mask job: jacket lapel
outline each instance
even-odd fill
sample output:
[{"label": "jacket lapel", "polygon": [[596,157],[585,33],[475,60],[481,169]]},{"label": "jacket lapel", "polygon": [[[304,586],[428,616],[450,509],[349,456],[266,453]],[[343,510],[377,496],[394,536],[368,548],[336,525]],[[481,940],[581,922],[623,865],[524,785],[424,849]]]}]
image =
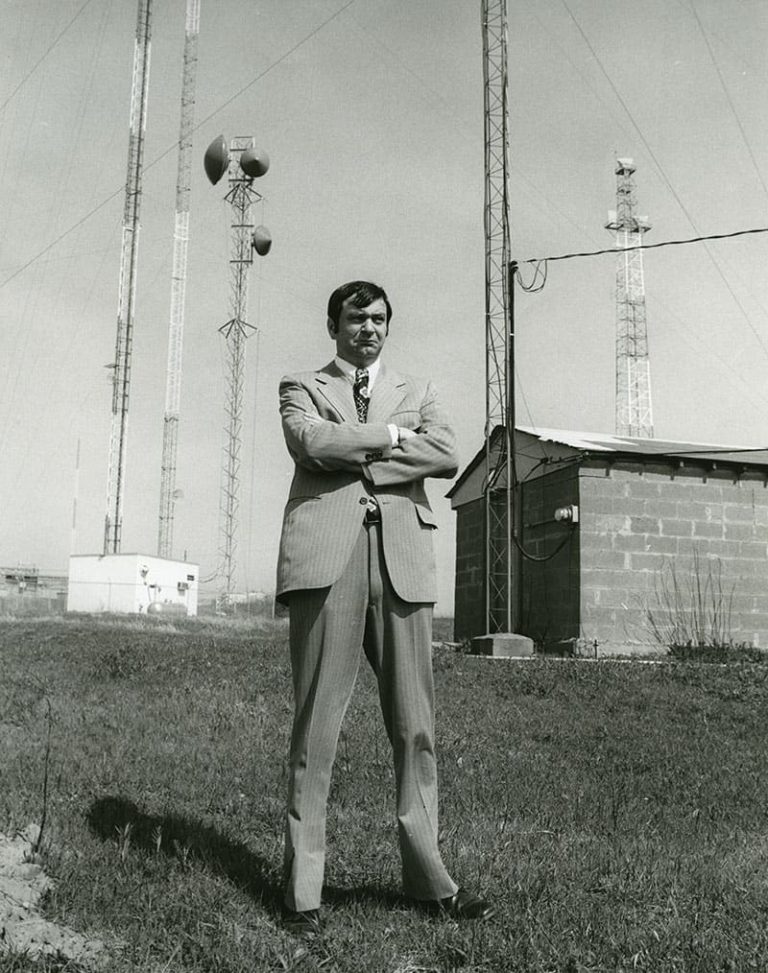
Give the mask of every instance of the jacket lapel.
[{"label": "jacket lapel", "polygon": [[407,385],[405,379],[398,372],[389,370],[382,364],[372,391],[367,418],[367,422],[386,422],[407,393]]},{"label": "jacket lapel", "polygon": [[358,422],[351,383],[332,361],[316,374],[315,381],[319,393],[341,417],[345,421],[354,423]]}]

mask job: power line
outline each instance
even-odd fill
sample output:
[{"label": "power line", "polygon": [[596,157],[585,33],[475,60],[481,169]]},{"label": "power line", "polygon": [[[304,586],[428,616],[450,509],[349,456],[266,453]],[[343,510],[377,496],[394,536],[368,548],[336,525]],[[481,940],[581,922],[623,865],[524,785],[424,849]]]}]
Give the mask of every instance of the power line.
[{"label": "power line", "polygon": [[[567,0],[560,0],[563,5],[612,90],[629,118],[666,185],[694,230],[698,231],[696,224],[664,170],[609,74],[580,24],[569,7]],[[723,271],[707,247],[704,247],[716,271],[742,315],[745,321],[764,351],[768,356],[768,348],[752,323],[745,309]]]},{"label": "power line", "polygon": [[768,188],[756,160],[754,153],[727,87],[722,73],[715,57],[714,52],[693,1],[690,0],[690,7],[708,52],[710,59],[719,79],[722,89],[742,138],[744,144],[764,193],[768,196]]},{"label": "power line", "polygon": [[743,386],[741,394],[757,408],[764,409],[768,401],[768,397],[756,390],[753,383],[749,383],[744,380],[744,375],[734,367],[731,361],[716,352],[712,342],[703,340],[700,331],[679,315],[674,308],[656,300],[652,293],[648,298],[649,302],[653,308],[660,308],[663,313],[658,315],[654,314],[655,318],[661,320],[666,316],[668,320],[675,319],[682,329],[678,328],[677,333],[680,339],[692,349],[696,355],[707,355],[714,359],[726,370],[732,374],[734,379]]},{"label": "power line", "polygon": [[[518,261],[516,263],[537,264],[582,257],[587,257],[627,251],[651,249],[697,243],[712,240],[728,239],[751,234],[768,233],[768,227],[748,229],[719,234],[715,234],[649,244],[645,244],[618,249],[615,247],[591,251],[576,252],[541,258],[532,258]],[[522,285],[522,281],[518,278],[524,289],[529,290],[531,286]],[[537,283],[538,270],[533,281]],[[541,289],[538,285],[535,289]]]},{"label": "power line", "polygon": [[[561,62],[567,61],[584,84],[615,119],[622,132],[629,133],[629,128],[624,124],[626,118],[622,119],[610,104],[590,82],[579,66],[574,62],[567,49],[560,44],[556,36],[542,20],[533,4],[533,0],[525,0],[530,9],[530,13],[547,36],[547,43],[558,51]],[[522,289],[529,293],[535,293],[543,289],[546,282],[546,262],[537,265],[530,284],[524,284],[521,273],[516,277]],[[736,371],[728,361],[717,354],[711,344],[706,344],[704,352],[717,360],[743,384],[743,376]],[[649,301],[661,308],[666,316],[674,318],[688,330],[692,330],[680,316],[670,307],[650,294]],[[555,206],[554,208],[573,226],[584,232],[586,237],[594,239],[594,234],[578,224]],[[614,88],[614,93],[625,114],[632,122],[637,133],[638,127],[632,118],[628,108]],[[744,384],[745,393],[756,406],[762,407],[765,400],[759,404],[750,394],[752,387]],[[683,10],[689,12],[689,0],[676,0]],[[525,180],[539,194],[541,193],[531,181]],[[681,339],[690,344],[689,340],[681,333]],[[596,253],[604,252],[597,249]]]},{"label": "power line", "polygon": [[[579,66],[575,63],[568,50],[561,45],[555,35],[541,19],[533,4],[533,0],[526,0],[532,15],[548,37],[548,43],[559,51],[560,60],[569,62],[582,82],[603,105],[616,120],[624,134],[630,131],[597,89],[590,82]],[[633,126],[636,133],[642,138],[642,134],[628,107],[611,81],[580,26],[575,20],[569,8],[564,4],[571,20],[580,31],[582,38],[600,67],[625,115]],[[545,282],[540,275],[542,269],[537,266],[532,282],[527,286],[519,275],[517,279],[522,289],[531,293],[537,292],[543,288]],[[733,369],[729,362],[717,355],[711,346],[707,344],[706,353],[717,359],[741,381],[742,377]],[[686,324],[673,310],[651,295],[649,299],[664,310],[665,314],[675,317],[682,325]],[[741,48],[737,53],[731,47],[731,52],[741,59],[741,63],[755,71],[755,66],[745,62]],[[685,13],[690,13],[689,4],[692,0],[675,0]],[[581,230],[585,230],[563,212],[559,211],[570,224]],[[664,174],[657,159],[652,159],[664,179]],[[714,35],[728,47],[727,42],[719,35]],[[530,181],[526,180],[538,193],[539,191]],[[587,230],[586,237],[595,236]],[[544,277],[546,273],[546,263],[543,267]]]},{"label": "power line", "polygon": [[567,0],[560,0],[578,31],[600,70],[630,121],[650,156],[660,175],[693,228],[698,229],[664,170],[622,96],[583,29],[568,5]]},{"label": "power line", "polygon": [[10,94],[0,106],[0,113],[4,110],[8,104],[42,63],[72,26],[92,0],[85,0],[85,1],[66,26],[57,36],[44,53],[22,79]]},{"label": "power line", "polygon": [[87,213],[64,231],[50,243],[0,283],[0,289],[13,280],[56,246],[64,238],[84,224],[94,215],[122,193],[124,192],[124,185],[117,189],[95,206]]},{"label": "power line", "polygon": [[[234,101],[302,46],[310,40],[358,0],[349,0],[330,16],[271,64],[263,71],[258,74],[239,90],[198,123],[195,127],[195,131],[208,122],[217,114]],[[157,162],[175,148],[175,144],[153,162]]]},{"label": "power line", "polygon": [[[193,131],[197,131],[236,99],[299,49],[358,0],[348,0],[341,7],[266,68],[194,126]],[[0,283],[0,290],[57,245],[62,239],[81,226],[101,209],[125,191],[123,185],[104,199],[44,248]],[[144,173],[152,168],[177,148],[178,140],[144,166]],[[86,2],[65,31],[84,8],[91,0],[86,0]]]}]

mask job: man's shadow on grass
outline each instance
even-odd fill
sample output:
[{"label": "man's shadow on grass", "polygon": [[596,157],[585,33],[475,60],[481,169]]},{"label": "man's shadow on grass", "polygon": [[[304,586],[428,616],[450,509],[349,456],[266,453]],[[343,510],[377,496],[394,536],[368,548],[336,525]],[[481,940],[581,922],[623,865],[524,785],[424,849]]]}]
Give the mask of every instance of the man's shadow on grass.
[{"label": "man's shadow on grass", "polygon": [[[207,825],[182,815],[168,814],[157,815],[144,812],[135,803],[124,797],[108,796],[95,800],[85,816],[93,832],[103,840],[130,840],[130,846],[151,854],[160,854],[191,864],[198,863],[215,874],[223,876],[273,912],[278,908],[283,894],[276,881],[275,869],[268,860],[254,852],[241,842],[233,840]],[[130,827],[125,839],[126,826]]]},{"label": "man's shadow on grass", "polygon": [[[184,816],[171,814],[159,815],[148,814],[127,798],[108,796],[94,801],[85,816],[92,831],[103,840],[120,841],[128,824],[130,845],[150,854],[160,854],[192,863],[197,862],[214,873],[226,878],[273,914],[279,914],[282,908],[284,892],[278,881],[278,871],[272,863],[240,842],[227,837],[209,826]],[[345,889],[329,886],[324,887],[324,901],[335,906],[344,906],[360,900],[374,901],[389,908],[403,906],[406,901],[402,895],[377,886],[367,885],[353,889]]]}]

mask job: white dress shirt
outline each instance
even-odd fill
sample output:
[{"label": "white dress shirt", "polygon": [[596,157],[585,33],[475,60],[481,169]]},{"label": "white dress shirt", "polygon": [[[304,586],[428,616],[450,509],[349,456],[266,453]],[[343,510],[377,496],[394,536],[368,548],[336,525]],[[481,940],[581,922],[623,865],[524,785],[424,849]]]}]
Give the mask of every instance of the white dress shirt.
[{"label": "white dress shirt", "polygon": [[[336,365],[348,378],[353,385],[357,368],[358,367],[339,357],[337,355],[334,360]],[[368,373],[368,387],[371,393],[380,369],[380,360],[378,359],[369,366],[365,366]],[[389,423],[387,426],[391,439],[391,443],[393,448],[399,444],[399,434],[398,427],[394,424]]]}]

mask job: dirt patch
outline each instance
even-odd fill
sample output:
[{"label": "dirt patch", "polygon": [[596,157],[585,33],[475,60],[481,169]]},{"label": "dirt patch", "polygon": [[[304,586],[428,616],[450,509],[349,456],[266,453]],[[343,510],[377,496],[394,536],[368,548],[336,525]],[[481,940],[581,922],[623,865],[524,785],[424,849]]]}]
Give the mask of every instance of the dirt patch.
[{"label": "dirt patch", "polygon": [[22,833],[10,836],[0,833],[0,955],[7,952],[24,953],[34,958],[47,954],[75,961],[85,966],[102,966],[107,958],[105,943],[99,940],[87,938],[62,925],[46,920],[39,912],[41,898],[54,885],[41,866],[33,861],[32,850],[39,837],[39,829],[32,824]]}]

